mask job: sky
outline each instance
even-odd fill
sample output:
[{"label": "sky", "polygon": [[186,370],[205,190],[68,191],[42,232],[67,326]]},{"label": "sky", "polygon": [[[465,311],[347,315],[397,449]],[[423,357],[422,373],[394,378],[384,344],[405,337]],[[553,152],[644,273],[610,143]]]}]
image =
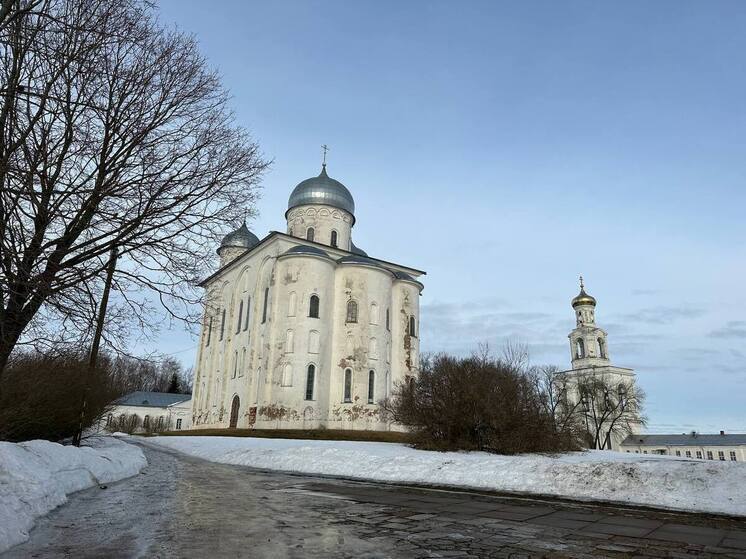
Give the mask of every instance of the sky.
[{"label": "sky", "polygon": [[[647,397],[648,432],[746,432],[746,187],[746,3],[739,1],[516,2],[372,1],[165,1],[159,2],[161,21],[194,34],[210,65],[220,71],[238,122],[249,131],[273,164],[263,183],[258,217],[248,225],[261,238],[271,230],[284,230],[287,199],[295,184],[320,172],[321,144],[329,145],[328,173],[348,186],[357,203],[353,242],[375,257],[426,270],[421,306],[422,351],[468,354],[484,342],[498,350],[508,339],[529,345],[532,362],[570,368],[568,334],[575,326],[570,300],[578,293],[578,275],[583,274],[587,291],[597,298],[596,322],[607,331],[612,364],[634,368]],[[178,329],[164,331],[149,344],[192,365],[197,340]]]}]

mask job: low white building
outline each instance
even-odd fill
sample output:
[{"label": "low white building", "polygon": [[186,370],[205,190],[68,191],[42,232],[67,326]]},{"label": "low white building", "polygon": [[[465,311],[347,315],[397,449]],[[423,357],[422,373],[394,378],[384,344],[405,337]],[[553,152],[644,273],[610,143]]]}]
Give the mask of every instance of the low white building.
[{"label": "low white building", "polygon": [[189,429],[191,425],[191,395],[154,392],[137,391],[118,399],[103,421],[105,429],[114,430],[125,420],[136,418],[137,432],[176,430]]},{"label": "low white building", "polygon": [[746,434],[725,434],[722,430],[719,434],[701,434],[697,433],[683,434],[658,434],[648,435],[634,434],[627,437],[620,445],[620,451],[631,453],[666,455],[706,460],[713,460],[739,462],[746,461]]}]

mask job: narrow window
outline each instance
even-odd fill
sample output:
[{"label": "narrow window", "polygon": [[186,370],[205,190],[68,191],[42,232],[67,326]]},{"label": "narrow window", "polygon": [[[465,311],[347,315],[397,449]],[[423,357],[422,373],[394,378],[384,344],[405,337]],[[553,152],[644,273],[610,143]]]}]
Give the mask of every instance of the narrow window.
[{"label": "narrow window", "polygon": [[384,391],[385,398],[389,398],[390,396],[390,371],[386,371],[385,378],[385,393]]},{"label": "narrow window", "polygon": [[576,342],[576,358],[580,359],[585,357],[585,353],[583,340],[581,339],[577,339]]},{"label": "narrow window", "polygon": [[702,451],[696,451],[696,457],[697,459],[701,459],[703,458]]},{"label": "narrow window", "polygon": [[318,354],[320,349],[320,336],[318,331],[313,330],[309,332],[308,345],[308,352],[314,354]]},{"label": "narrow window", "polygon": [[718,451],[718,459],[721,461],[725,461],[725,456],[724,451]]},{"label": "narrow window", "polygon": [[222,340],[224,336],[225,321],[226,315],[226,309],[222,309],[221,315],[221,319],[220,334],[219,339]]},{"label": "narrow window", "polygon": [[311,295],[309,303],[309,317],[314,318],[319,318],[319,303],[320,303],[318,295]]},{"label": "narrow window", "polygon": [[390,310],[388,307],[386,310],[386,316],[385,320],[386,326],[387,331],[390,331]]},{"label": "narrow window", "polygon": [[269,288],[265,288],[264,295],[263,309],[262,318],[262,323],[266,322],[267,315],[268,301]]},{"label": "narrow window", "polygon": [[733,461],[737,461],[736,452],[734,451],[730,451],[730,460]]},{"label": "narrow window", "polygon": [[245,369],[246,355],[246,348],[242,349],[241,359],[238,376],[243,377]]},{"label": "narrow window", "polygon": [[236,328],[236,333],[239,333],[241,329],[243,314],[243,300],[241,300],[239,306],[239,310],[237,323]]},{"label": "narrow window", "polygon": [[370,307],[370,324],[375,325],[377,325],[379,320],[379,314],[378,307],[376,303],[372,303]]},{"label": "narrow window", "polygon": [[313,400],[314,394],[315,368],[313,364],[308,365],[307,374],[305,396],[305,400]]},{"label": "narrow window", "polygon": [[713,460],[713,452],[711,451],[707,451],[707,459],[709,460]]},{"label": "narrow window", "polygon": [[143,422],[143,427],[144,429],[148,429],[150,425],[150,419],[149,415],[145,415]]},{"label": "narrow window", "polygon": [[206,346],[209,346],[210,343],[213,324],[213,319],[211,316],[208,321],[208,328],[206,340]]},{"label": "narrow window", "polygon": [[409,332],[410,336],[415,337],[416,337],[416,323],[415,318],[414,316],[410,316],[409,323]]},{"label": "narrow window", "polygon": [[347,304],[347,308],[346,323],[358,323],[358,307],[357,303],[353,300],[349,300]]},{"label": "narrow window", "polygon": [[307,240],[310,241],[314,241],[315,232],[313,227],[309,227],[307,230],[306,235]]},{"label": "narrow window", "polygon": [[368,403],[371,404],[374,402],[374,398],[375,376],[375,372],[372,370],[370,370],[368,380]]},{"label": "narrow window", "polygon": [[690,450],[686,450],[685,452],[685,456],[688,458],[691,458],[691,452]]},{"label": "narrow window", "polygon": [[282,386],[292,386],[292,367],[289,363],[284,366],[282,381]]},{"label": "narrow window", "polygon": [[337,232],[333,230],[331,233],[331,246],[336,248],[338,246],[337,237],[338,237]]},{"label": "narrow window", "polygon": [[233,365],[232,378],[236,378],[238,369],[238,351],[236,351],[234,355],[234,361]]},{"label": "narrow window", "polygon": [[676,449],[675,453],[677,457],[680,457],[681,455],[681,451],[677,450]]},{"label": "narrow window", "polygon": [[246,304],[246,309],[243,328],[245,332],[248,328],[249,324],[250,306],[250,301],[251,303],[250,297],[247,297]]},{"label": "narrow window", "polygon": [[604,342],[602,338],[598,338],[597,340],[598,348],[598,356],[602,358],[606,357],[605,347],[604,346]]},{"label": "narrow window", "polygon": [[288,299],[288,316],[293,318],[296,314],[296,301],[297,297],[295,292],[290,292]]},{"label": "narrow window", "polygon": [[176,430],[181,430],[182,424],[182,419],[180,418],[176,420]]},{"label": "narrow window", "polygon": [[294,331],[291,329],[286,331],[286,347],[285,349],[286,353],[293,353],[294,349]]},{"label": "narrow window", "polygon": [[347,403],[351,402],[352,374],[352,369],[346,369],[344,379],[344,402]]}]

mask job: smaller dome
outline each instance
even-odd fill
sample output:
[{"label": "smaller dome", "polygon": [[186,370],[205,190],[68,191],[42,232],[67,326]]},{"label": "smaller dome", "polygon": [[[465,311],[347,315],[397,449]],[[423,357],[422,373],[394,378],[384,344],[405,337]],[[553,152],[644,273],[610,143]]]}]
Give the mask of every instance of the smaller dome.
[{"label": "smaller dome", "polygon": [[330,258],[328,254],[324,251],[316,247],[305,245],[296,245],[285,252],[280,256],[303,255],[319,256],[323,257]]},{"label": "smaller dome", "polygon": [[584,285],[582,276],[580,276],[580,293],[573,299],[571,303],[573,308],[581,305],[585,305],[596,306],[596,299],[590,295],[586,293],[584,289]]},{"label": "smaller dome", "polygon": [[261,240],[249,230],[245,222],[244,222],[240,228],[226,235],[222,240],[218,252],[223,248],[239,248],[250,249],[257,245]]},{"label": "smaller dome", "polygon": [[363,250],[358,247],[351,241],[351,252],[356,255],[363,256],[368,256],[368,254]]}]

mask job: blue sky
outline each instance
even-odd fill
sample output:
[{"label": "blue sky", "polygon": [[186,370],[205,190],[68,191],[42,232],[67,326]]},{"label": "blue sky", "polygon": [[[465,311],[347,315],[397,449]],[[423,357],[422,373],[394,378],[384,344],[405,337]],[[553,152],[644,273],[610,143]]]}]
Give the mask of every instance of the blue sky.
[{"label": "blue sky", "polygon": [[[349,186],[357,205],[354,242],[374,256],[428,270],[422,302],[422,349],[468,353],[482,341],[498,348],[507,338],[528,343],[534,362],[569,366],[568,332],[575,326],[569,302],[578,291],[577,275],[584,274],[588,291],[598,299],[597,320],[609,333],[609,349],[614,364],[635,368],[648,395],[649,431],[746,431],[743,397],[746,392],[746,46],[746,2],[429,2],[339,1],[207,2],[171,0],[159,3],[163,21],[195,34],[208,61],[221,72],[239,122],[250,131],[274,163],[264,182],[258,217],[249,227],[261,237],[270,230],[283,230],[287,197],[296,183],[319,172],[321,143],[329,144],[329,174]],[[151,344],[192,364],[195,340],[175,329]]]}]

